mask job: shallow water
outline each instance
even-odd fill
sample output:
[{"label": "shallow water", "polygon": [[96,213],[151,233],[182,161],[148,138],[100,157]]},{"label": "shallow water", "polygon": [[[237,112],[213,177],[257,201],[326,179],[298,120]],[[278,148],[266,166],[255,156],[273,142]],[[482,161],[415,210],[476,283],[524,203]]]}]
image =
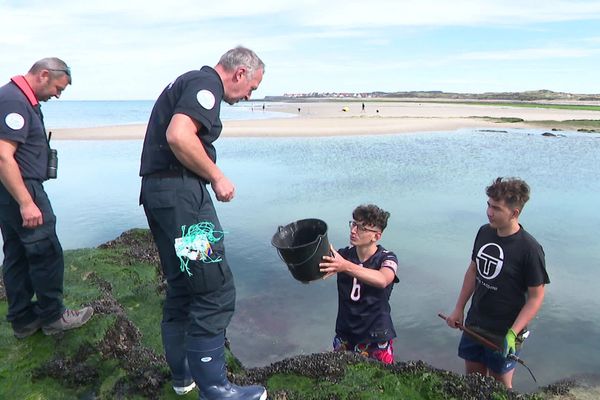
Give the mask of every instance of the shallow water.
[{"label": "shallow water", "polygon": [[[41,105],[46,127],[50,130],[57,128],[74,128],[91,127],[112,126],[134,124],[147,124],[155,100],[93,101],[50,101]],[[297,115],[274,112],[262,108],[262,102],[244,101],[231,106],[225,103],[221,103],[221,120],[241,120],[295,117]]]},{"label": "shallow water", "polygon": [[[452,311],[468,263],[475,233],[480,225],[486,223],[484,188],[497,176],[520,176],[532,186],[532,198],[525,208],[520,222],[544,246],[550,278],[545,304],[534,322],[522,355],[542,386],[568,376],[600,372],[600,354],[597,343],[600,331],[600,298],[596,287],[600,277],[600,246],[596,238],[600,221],[600,178],[599,135],[564,132],[565,137],[549,138],[540,136],[543,131],[513,130],[506,133],[465,130],[457,132],[326,138],[222,138],[216,144],[221,168],[237,185],[235,201],[217,204],[223,227],[228,232],[225,239],[238,290],[237,310],[228,332],[234,351],[246,366],[265,365],[289,356],[329,350],[337,311],[335,278],[304,285],[294,280],[269,242],[277,227],[302,218],[318,218],[328,222],[328,239],[336,248],[348,244],[347,222],[355,205],[372,201],[392,213],[381,243],[400,257],[399,281],[392,294],[392,313],[398,336],[395,347],[397,360],[421,359],[436,367],[462,372],[463,363],[455,354],[460,332],[448,328],[436,313]],[[60,159],[59,180],[45,184],[58,218],[59,236],[65,249],[95,246],[119,235],[124,230],[147,225],[141,208],[137,205],[139,186],[138,170],[141,141],[56,141]],[[526,370],[518,366],[514,386],[519,391],[532,391],[536,387]]]}]

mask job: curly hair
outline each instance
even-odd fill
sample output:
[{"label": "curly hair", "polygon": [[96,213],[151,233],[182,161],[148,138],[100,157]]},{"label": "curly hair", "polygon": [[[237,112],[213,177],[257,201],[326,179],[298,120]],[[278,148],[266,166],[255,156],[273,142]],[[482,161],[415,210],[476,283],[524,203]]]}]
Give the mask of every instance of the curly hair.
[{"label": "curly hair", "polygon": [[503,200],[509,207],[514,209],[517,208],[522,210],[525,204],[529,200],[530,194],[530,187],[526,182],[518,178],[508,177],[497,177],[491,185],[486,188],[486,192],[487,196],[496,201],[500,201]]},{"label": "curly hair", "polygon": [[370,225],[379,228],[382,232],[387,226],[387,221],[390,216],[389,212],[385,211],[377,206],[372,204],[366,205],[361,205],[354,209],[352,216],[355,220],[361,222],[366,225]]}]

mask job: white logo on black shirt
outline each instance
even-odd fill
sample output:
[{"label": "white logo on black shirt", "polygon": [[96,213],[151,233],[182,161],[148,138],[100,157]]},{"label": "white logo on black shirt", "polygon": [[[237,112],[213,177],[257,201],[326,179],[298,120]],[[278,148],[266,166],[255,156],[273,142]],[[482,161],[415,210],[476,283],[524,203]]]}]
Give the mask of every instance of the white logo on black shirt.
[{"label": "white logo on black shirt", "polygon": [[17,113],[11,113],[7,115],[6,114],[5,121],[6,124],[10,129],[15,130],[19,130],[23,128],[25,124],[25,120],[24,120],[23,116]]},{"label": "white logo on black shirt", "polygon": [[498,245],[494,243],[488,243],[480,248],[476,256],[477,269],[482,278],[489,280],[493,279],[499,275],[503,267],[504,255],[502,248]]}]

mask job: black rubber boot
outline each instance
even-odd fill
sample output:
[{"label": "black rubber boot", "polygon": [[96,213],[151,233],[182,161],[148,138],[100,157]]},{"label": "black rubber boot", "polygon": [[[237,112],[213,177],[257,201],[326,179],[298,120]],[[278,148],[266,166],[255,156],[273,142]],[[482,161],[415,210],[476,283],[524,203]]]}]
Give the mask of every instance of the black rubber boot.
[{"label": "black rubber boot", "polygon": [[224,336],[222,334],[212,337],[187,337],[187,356],[191,372],[200,392],[199,400],[219,400],[223,399],[238,400],[265,400],[268,396],[265,388],[261,386],[238,386],[233,384],[228,381],[225,361],[224,342]]},{"label": "black rubber boot", "polygon": [[173,387],[176,393],[182,395],[192,390],[195,386],[188,364],[186,353],[185,342],[186,335],[185,328],[185,323],[181,322],[163,322],[161,325],[162,340],[165,353],[165,357],[168,365],[171,371]]}]

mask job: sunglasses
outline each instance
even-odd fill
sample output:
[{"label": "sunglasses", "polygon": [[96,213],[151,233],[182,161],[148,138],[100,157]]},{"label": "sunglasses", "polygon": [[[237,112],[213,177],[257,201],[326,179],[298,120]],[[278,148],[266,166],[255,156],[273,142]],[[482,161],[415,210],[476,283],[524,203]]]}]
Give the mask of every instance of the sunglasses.
[{"label": "sunglasses", "polygon": [[50,71],[58,72],[62,72],[66,74],[67,76],[71,77],[71,72],[69,67],[64,68],[66,69],[47,69]]}]

